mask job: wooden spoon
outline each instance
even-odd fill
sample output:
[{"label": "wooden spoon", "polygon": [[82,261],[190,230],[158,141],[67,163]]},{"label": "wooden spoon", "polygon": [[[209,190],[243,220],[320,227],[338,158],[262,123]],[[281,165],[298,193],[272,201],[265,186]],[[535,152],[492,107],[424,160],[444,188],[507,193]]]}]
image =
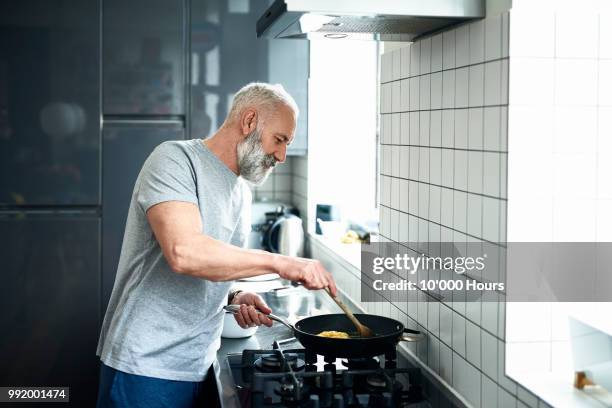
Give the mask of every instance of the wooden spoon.
[{"label": "wooden spoon", "polygon": [[331,293],[326,286],[325,290],[328,294],[343,311],[355,326],[359,333],[360,337],[374,337],[374,332],[368,327],[359,322],[358,320],[347,306],[338,298]]}]

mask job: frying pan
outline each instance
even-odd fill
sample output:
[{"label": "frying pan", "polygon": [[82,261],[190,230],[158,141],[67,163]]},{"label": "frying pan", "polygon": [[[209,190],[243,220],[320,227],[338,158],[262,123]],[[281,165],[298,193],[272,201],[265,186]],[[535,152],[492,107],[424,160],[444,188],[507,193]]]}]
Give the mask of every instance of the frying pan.
[{"label": "frying pan", "polygon": [[[284,318],[269,313],[268,318],[281,323],[291,329],[297,340],[307,349],[321,355],[338,358],[359,358],[372,357],[383,354],[391,348],[395,348],[399,341],[418,341],[424,337],[421,332],[405,328],[402,323],[391,318],[367,314],[355,314],[356,318],[371,329],[376,334],[372,337],[358,337],[355,327],[345,314],[328,314],[308,317],[300,320],[293,325]],[[352,336],[348,339],[330,338],[318,336],[320,332],[330,330],[347,332]],[[229,305],[224,308],[233,313],[238,312],[240,307],[236,305]]]}]

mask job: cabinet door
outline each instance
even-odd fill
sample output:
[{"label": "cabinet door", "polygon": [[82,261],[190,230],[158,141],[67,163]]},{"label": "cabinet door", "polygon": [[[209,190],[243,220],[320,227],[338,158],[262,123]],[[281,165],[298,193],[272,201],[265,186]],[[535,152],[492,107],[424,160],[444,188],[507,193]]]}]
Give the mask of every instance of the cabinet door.
[{"label": "cabinet door", "polygon": [[102,282],[103,286],[103,295],[102,310],[105,311],[113,286],[120,254],[126,221],[135,182],[145,160],[157,145],[168,140],[177,140],[185,138],[182,123],[166,124],[152,122],[148,125],[140,124],[118,124],[104,127],[103,136],[103,254],[102,262],[103,274]]},{"label": "cabinet door", "polygon": [[208,0],[191,3],[190,17],[191,57],[191,110],[190,125],[191,137],[203,138],[210,135],[221,126],[227,115],[233,96],[243,86],[253,81],[279,83],[295,98],[300,110],[300,115],[295,139],[288,151],[288,155],[305,154],[307,147],[307,90],[309,70],[309,44],[307,40],[270,40],[256,37],[256,22],[269,6],[270,1],[244,1]]},{"label": "cabinet door", "polygon": [[103,114],[108,115],[118,114],[175,115],[184,115],[185,97],[185,62],[186,58],[185,35],[186,30],[185,13],[185,0],[105,0],[103,10]]},{"label": "cabinet door", "polygon": [[99,46],[99,2],[74,0],[0,1],[0,205],[99,205],[99,75],[100,71]]},{"label": "cabinet door", "polygon": [[100,289],[99,244],[100,222],[97,214],[69,214],[61,215],[19,213],[0,215],[0,249],[2,281],[0,288],[0,326],[2,330],[0,337],[0,359],[2,366],[0,373],[0,383],[4,386],[70,386],[70,406],[79,407],[94,406],[97,391],[98,371],[98,359],[95,355],[100,321]]},{"label": "cabinet door", "polygon": [[298,39],[279,39],[267,40],[259,39],[265,41],[269,41],[269,56],[268,81],[272,83],[280,83],[295,100],[300,111],[298,119],[295,137],[287,152],[288,155],[303,155],[307,153],[308,117],[308,89],[309,67],[309,41]]}]

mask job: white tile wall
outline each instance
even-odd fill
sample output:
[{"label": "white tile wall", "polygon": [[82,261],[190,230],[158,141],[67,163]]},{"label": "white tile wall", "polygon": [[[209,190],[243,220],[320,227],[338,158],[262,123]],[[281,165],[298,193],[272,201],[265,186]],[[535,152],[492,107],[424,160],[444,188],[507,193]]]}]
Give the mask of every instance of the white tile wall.
[{"label": "white tile wall", "polygon": [[[473,107],[476,106],[483,106],[485,85],[484,80],[484,64],[477,64],[469,67],[469,90],[468,92],[469,106]],[[496,84],[490,84],[495,88]]]},{"label": "white tile wall", "polygon": [[553,57],[555,50],[555,22],[554,15],[548,12],[541,12],[531,10],[527,11],[513,11],[510,16],[512,27],[520,27],[520,29],[509,30],[510,38],[510,46],[509,53],[511,57]]},{"label": "white tile wall", "polygon": [[502,25],[503,15],[498,15],[485,19],[485,31],[484,35],[485,39],[485,60],[490,60],[497,59],[502,57]]},{"label": "white tile wall", "polygon": [[474,406],[481,406],[481,372],[478,370],[457,353],[453,353],[453,387],[458,391]]},{"label": "white tile wall", "polygon": [[431,72],[437,72],[442,70],[443,62],[443,34],[439,34],[432,37],[431,54]]},{"label": "white tile wall", "polygon": [[414,46],[410,47],[410,67],[409,69],[410,77],[419,75],[420,69],[420,42],[415,42]]},{"label": "white tile wall", "polygon": [[454,351],[465,357],[466,353],[466,320],[462,315],[457,312],[453,312],[452,327],[452,346]]},{"label": "white tile wall", "polygon": [[438,110],[432,110],[430,118],[430,147],[442,147],[442,111]]},{"label": "white tile wall", "polygon": [[[505,241],[505,187],[507,144],[508,64],[509,18],[507,13],[464,25],[391,52],[394,56],[382,58],[381,72],[384,78],[393,78],[393,72],[399,72],[399,79],[395,77],[400,96],[396,104],[386,92],[381,98],[382,127],[391,127],[391,135],[381,137],[381,173],[391,175],[381,180],[381,222],[397,226],[381,228],[391,240],[422,242],[435,240],[464,242],[483,239],[492,242]],[[419,324],[429,335],[429,341],[412,349],[418,357],[475,406],[494,406],[499,401],[516,400],[516,384],[500,378],[499,342],[503,339],[503,320],[499,318],[505,309],[498,304],[499,296],[489,296],[486,302],[468,302],[464,295],[438,302],[425,302],[424,294],[409,294],[407,304],[396,311],[410,324]],[[511,98],[530,104],[533,100],[528,95],[512,94]],[[498,276],[489,275],[477,279],[497,280]],[[553,97],[551,81],[549,95],[544,91],[545,97]],[[504,387],[510,398],[500,396]],[[384,306],[370,305],[375,311]]]},{"label": "white tile wall", "polygon": [[595,13],[584,13],[575,10],[570,13],[565,11],[556,13],[555,48],[555,55],[560,58],[571,57],[596,58],[598,53],[599,27],[599,15]]},{"label": "white tile wall", "polygon": [[455,68],[455,57],[456,53],[455,40],[455,30],[448,30],[443,33],[443,69],[451,69]]},{"label": "white tile wall", "polygon": [[470,30],[470,45],[470,64],[477,64],[483,62],[484,58],[484,52],[485,32],[484,28],[485,20],[482,20],[469,24]]},{"label": "white tile wall", "polygon": [[455,72],[455,107],[459,108],[468,107],[469,98],[469,70],[468,66],[463,68],[458,68]]},{"label": "white tile wall", "polygon": [[461,67],[466,66],[470,64],[470,25],[464,25],[457,28],[456,31],[455,38],[456,44],[455,48],[456,54],[456,66]]},{"label": "white tile wall", "polygon": [[442,72],[442,108],[447,109],[455,107],[455,70],[446,70]]},{"label": "white tile wall", "polygon": [[420,74],[422,75],[431,72],[431,59],[432,41],[430,37],[422,39],[424,40],[419,41],[420,45]]},{"label": "white tile wall", "polygon": [[484,108],[471,108],[468,112],[468,148],[471,150],[483,150],[483,127],[484,123],[483,116]]},{"label": "white tile wall", "polygon": [[457,149],[468,149],[468,109],[456,109],[454,115],[454,147]]}]

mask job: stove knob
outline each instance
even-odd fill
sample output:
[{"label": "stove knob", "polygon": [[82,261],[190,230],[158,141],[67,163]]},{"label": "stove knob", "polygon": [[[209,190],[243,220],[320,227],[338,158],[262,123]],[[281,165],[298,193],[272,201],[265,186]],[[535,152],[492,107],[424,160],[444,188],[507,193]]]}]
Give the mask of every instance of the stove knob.
[{"label": "stove knob", "polygon": [[309,402],[310,402],[309,405],[310,408],[319,408],[320,404],[319,403],[319,396],[317,395],[310,395]]},{"label": "stove knob", "polygon": [[334,394],[333,399],[333,403],[332,408],[344,408],[344,397],[340,394]]}]

